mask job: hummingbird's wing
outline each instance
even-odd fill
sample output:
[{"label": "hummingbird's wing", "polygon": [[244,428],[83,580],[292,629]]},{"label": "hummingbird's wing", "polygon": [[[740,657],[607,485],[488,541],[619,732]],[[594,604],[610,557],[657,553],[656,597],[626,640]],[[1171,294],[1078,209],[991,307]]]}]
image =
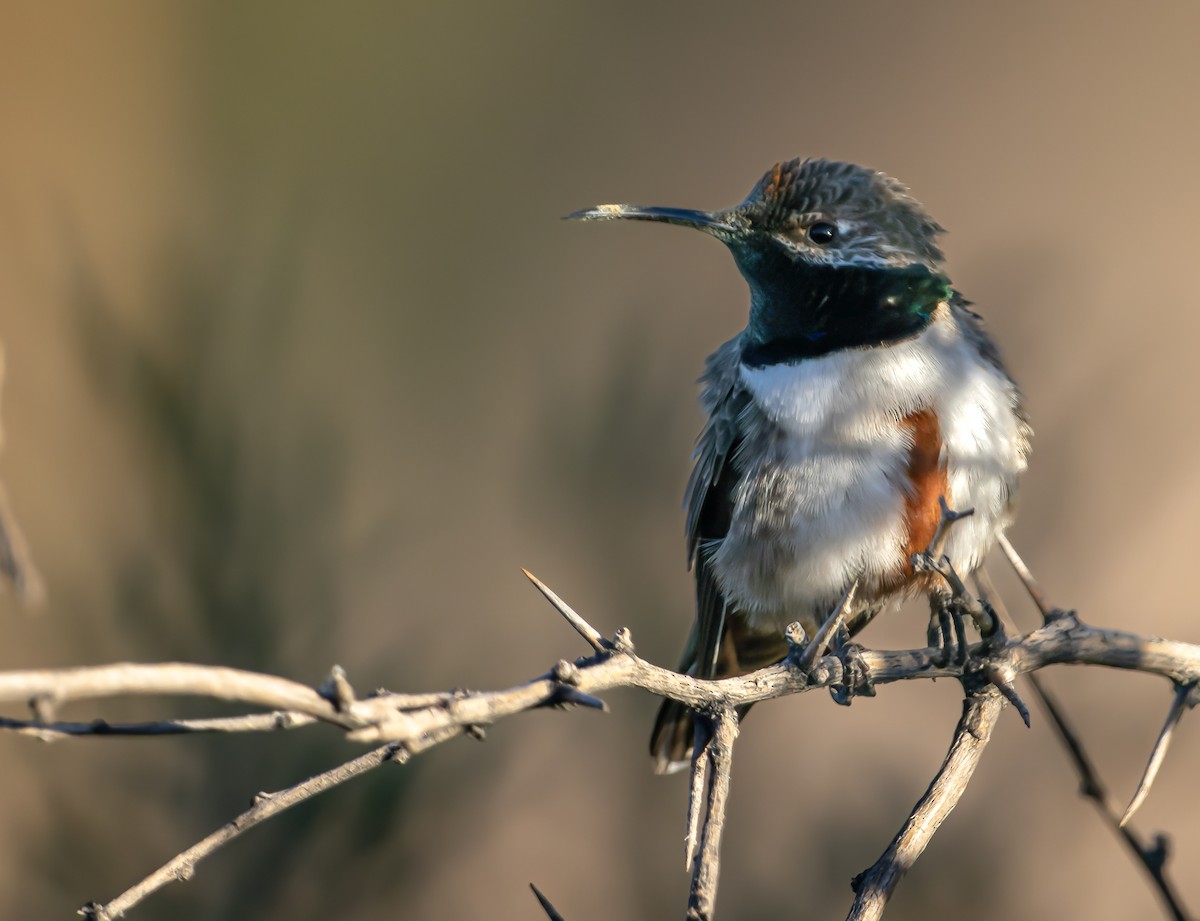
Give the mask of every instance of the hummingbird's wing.
[{"label": "hummingbird's wing", "polygon": [[715,672],[725,626],[727,603],[713,572],[710,557],[713,546],[725,537],[729,529],[738,475],[731,461],[739,446],[742,417],[753,401],[741,383],[739,371],[741,345],[739,337],[724,344],[707,360],[705,373],[700,380],[704,387],[700,400],[709,417],[697,441],[693,467],[685,493],[686,525],[689,565],[694,571],[696,583],[697,615],[693,636],[681,667],[700,677],[711,677]]},{"label": "hummingbird's wing", "polygon": [[[729,607],[717,581],[710,559],[714,546],[725,537],[729,529],[738,474],[731,460],[740,442],[740,418],[752,401],[740,382],[740,337],[726,343],[708,358],[702,384],[701,402],[708,419],[697,441],[693,466],[685,492],[686,530],[689,568],[694,570],[696,586],[696,614],[678,670],[700,677],[715,677],[727,663],[720,660],[734,653],[732,640],[725,628]],[[675,701],[665,700],[659,709],[649,745],[659,774],[672,772],[685,766],[692,747],[693,715],[687,707]]]},{"label": "hummingbird's wing", "polygon": [[[1023,462],[1027,462],[1031,445],[1032,429],[1024,396],[1004,364],[998,345],[986,330],[983,317],[971,309],[971,302],[955,289],[950,303],[952,314],[960,328],[982,357],[1002,374],[1007,379],[1012,409],[1017,420],[1019,437],[1018,451]],[[1016,481],[1009,486],[1015,499]]]}]

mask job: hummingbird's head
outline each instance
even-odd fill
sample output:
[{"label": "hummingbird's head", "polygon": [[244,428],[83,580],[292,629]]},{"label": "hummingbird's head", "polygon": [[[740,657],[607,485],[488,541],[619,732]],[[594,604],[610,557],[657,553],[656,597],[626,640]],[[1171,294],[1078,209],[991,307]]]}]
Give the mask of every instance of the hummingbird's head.
[{"label": "hummingbird's head", "polygon": [[918,264],[936,272],[944,258],[935,238],[944,231],[925,211],[902,184],[884,174],[854,164],[820,159],[796,159],[774,165],[759,181],[740,205],[715,212],[618,204],[600,205],[567,216],[572,219],[595,220],[625,219],[659,221],[693,227],[721,239],[730,248],[744,274],[750,277],[761,260],[776,264],[780,255],[797,262],[821,266],[851,266],[897,268]]},{"label": "hummingbird's head", "polygon": [[727,219],[745,228],[749,244],[780,246],[797,260],[829,266],[849,265],[899,268],[917,263],[935,271],[944,260],[935,238],[944,231],[909,193],[904,185],[880,172],[849,163],[817,159],[796,159],[776,165],[761,178],[741,205],[726,212]]},{"label": "hummingbird's head", "polygon": [[942,229],[900,183],[883,174],[853,164],[817,159],[797,159],[775,165],[755,186],[741,205],[714,212],[618,204],[602,205],[571,214],[567,218],[587,220],[649,220],[692,227],[720,239],[729,248],[751,291],[750,320],[744,339],[743,361],[767,363],[826,353],[833,350],[897,341],[924,330],[937,308],[953,296],[948,279],[940,272],[943,255],[935,240]]}]

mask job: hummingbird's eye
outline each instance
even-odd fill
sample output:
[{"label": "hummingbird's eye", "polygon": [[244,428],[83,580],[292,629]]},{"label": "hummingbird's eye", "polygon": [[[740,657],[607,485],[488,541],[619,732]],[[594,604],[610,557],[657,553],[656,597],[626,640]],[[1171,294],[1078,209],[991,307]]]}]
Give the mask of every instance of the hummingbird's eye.
[{"label": "hummingbird's eye", "polygon": [[823,246],[827,245],[835,240],[837,236],[837,228],[833,223],[825,221],[814,222],[808,229],[807,232],[808,239],[815,244]]}]

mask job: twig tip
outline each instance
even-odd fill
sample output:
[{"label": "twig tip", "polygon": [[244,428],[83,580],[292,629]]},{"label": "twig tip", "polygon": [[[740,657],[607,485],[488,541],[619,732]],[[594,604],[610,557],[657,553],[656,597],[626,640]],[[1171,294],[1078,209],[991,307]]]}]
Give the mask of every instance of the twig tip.
[{"label": "twig tip", "polygon": [[531,882],[529,886],[542,908],[546,913],[550,921],[565,921],[562,916],[542,892]]}]

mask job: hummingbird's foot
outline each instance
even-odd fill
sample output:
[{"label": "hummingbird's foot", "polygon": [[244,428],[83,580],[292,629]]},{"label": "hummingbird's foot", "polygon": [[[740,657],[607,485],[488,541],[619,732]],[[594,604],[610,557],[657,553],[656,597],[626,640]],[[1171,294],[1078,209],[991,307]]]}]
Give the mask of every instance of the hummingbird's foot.
[{"label": "hummingbird's foot", "polygon": [[[939,667],[948,667],[953,663],[965,669],[973,659],[985,659],[1007,645],[1007,637],[1000,619],[989,603],[972,599],[964,601],[955,598],[931,597],[931,612],[927,635],[928,645],[938,650],[933,662]],[[968,617],[979,631],[981,642],[974,651],[967,639],[966,624]]]},{"label": "hummingbird's foot", "polygon": [[965,668],[970,654],[970,646],[967,639],[963,606],[954,599],[934,594],[930,599],[931,611],[929,624],[927,630],[928,645],[939,650],[933,660],[935,665],[942,668],[955,664]]},{"label": "hummingbird's foot", "polygon": [[872,697],[876,694],[873,681],[863,653],[863,646],[849,642],[848,638],[843,642],[839,643],[831,653],[838,664],[838,673],[828,687],[832,698],[838,705],[849,706],[855,696]]},{"label": "hummingbird's foot", "polygon": [[[997,654],[1004,650],[1008,641],[1000,618],[989,603],[972,599],[962,600],[954,598],[931,596],[931,613],[927,636],[929,645],[938,649],[931,662],[940,669],[954,663],[961,667],[961,681],[968,690],[992,685],[1012,704],[1028,727],[1030,723],[1030,712],[1014,686],[1012,672]],[[981,642],[973,649],[967,641],[965,622],[969,616],[980,632]]]}]

